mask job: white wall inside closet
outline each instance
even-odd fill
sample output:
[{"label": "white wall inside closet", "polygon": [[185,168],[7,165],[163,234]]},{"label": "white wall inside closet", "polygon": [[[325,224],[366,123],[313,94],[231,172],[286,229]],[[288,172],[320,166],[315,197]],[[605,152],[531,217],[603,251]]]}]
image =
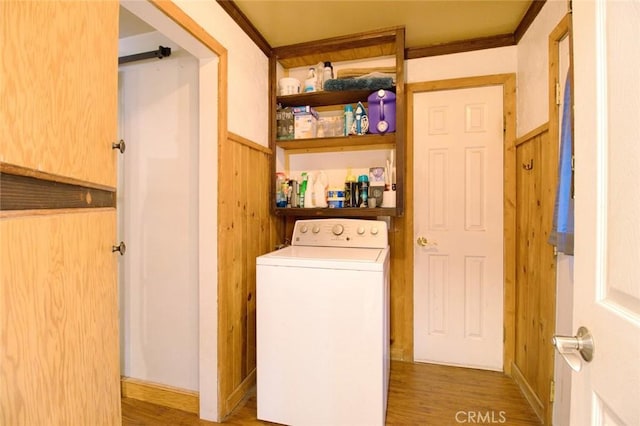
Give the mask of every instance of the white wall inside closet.
[{"label": "white wall inside closet", "polygon": [[160,45],[173,47],[172,56],[160,60],[156,59],[121,66],[119,74],[119,110],[121,134],[128,146],[122,158],[119,212],[121,219],[121,235],[128,249],[121,268],[121,299],[122,375],[191,390],[198,391],[198,89],[198,60],[157,32],[121,39],[121,50],[153,51]]}]

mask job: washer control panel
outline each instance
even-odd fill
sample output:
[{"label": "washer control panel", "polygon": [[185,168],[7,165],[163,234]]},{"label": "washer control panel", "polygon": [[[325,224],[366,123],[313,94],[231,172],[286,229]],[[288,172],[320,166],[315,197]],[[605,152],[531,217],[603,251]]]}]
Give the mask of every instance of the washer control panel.
[{"label": "washer control panel", "polygon": [[300,220],[296,221],[292,238],[292,245],[309,246],[338,247],[359,248],[385,248],[388,244],[388,227],[385,221],[376,220],[331,218],[332,219],[314,219]]}]

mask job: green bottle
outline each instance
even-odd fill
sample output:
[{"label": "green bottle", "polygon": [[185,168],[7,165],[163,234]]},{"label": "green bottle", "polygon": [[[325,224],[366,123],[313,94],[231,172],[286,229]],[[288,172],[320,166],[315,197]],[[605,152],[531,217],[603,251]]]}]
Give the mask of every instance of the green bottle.
[{"label": "green bottle", "polygon": [[307,184],[308,177],[306,172],[302,172],[301,177],[302,181],[299,187],[300,194],[299,195],[299,207],[304,207],[304,201]]}]

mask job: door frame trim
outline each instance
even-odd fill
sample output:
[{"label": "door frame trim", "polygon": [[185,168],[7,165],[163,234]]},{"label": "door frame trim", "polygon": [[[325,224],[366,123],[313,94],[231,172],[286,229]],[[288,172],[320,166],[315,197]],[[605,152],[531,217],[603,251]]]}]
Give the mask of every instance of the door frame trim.
[{"label": "door frame trim", "polygon": [[[512,364],[515,354],[515,279],[516,275],[515,264],[516,247],[515,240],[515,211],[516,189],[515,174],[516,108],[516,73],[510,73],[470,77],[406,84],[407,103],[406,166],[406,193],[413,195],[413,168],[414,152],[413,129],[413,96],[418,93],[490,86],[503,86],[504,141],[503,156],[503,218],[504,222],[503,237],[504,250],[503,261],[504,280],[503,285],[503,372],[510,377]],[[405,251],[412,272],[407,278],[410,282],[407,307],[413,308],[413,289],[414,249],[413,245],[414,225],[414,209],[413,196],[407,196],[405,203],[407,228],[410,232],[409,238],[405,238]],[[410,348],[413,360],[413,321],[412,328]]]}]

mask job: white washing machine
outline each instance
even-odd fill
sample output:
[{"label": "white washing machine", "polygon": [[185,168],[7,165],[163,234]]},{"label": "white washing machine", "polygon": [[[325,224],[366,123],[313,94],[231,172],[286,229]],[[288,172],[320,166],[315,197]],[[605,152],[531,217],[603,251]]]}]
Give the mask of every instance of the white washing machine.
[{"label": "white washing machine", "polygon": [[297,221],[293,232],[292,245],[257,258],[257,417],[261,420],[291,425],[364,425],[369,426],[385,424],[390,362],[389,351],[389,253],[387,225],[385,221],[349,219],[315,219]]}]

